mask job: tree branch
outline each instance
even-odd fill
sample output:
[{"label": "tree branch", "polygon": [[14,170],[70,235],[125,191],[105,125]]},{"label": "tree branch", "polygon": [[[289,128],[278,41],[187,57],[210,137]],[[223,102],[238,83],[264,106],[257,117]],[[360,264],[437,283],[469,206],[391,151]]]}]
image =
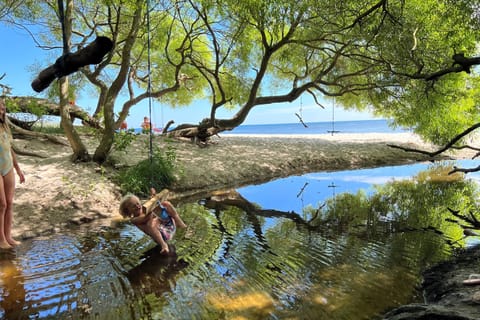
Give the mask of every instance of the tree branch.
[{"label": "tree branch", "polygon": [[478,123],[474,125],[465,130],[461,133],[457,135],[451,140],[443,147],[435,151],[431,152],[424,150],[403,147],[396,145],[388,144],[389,147],[400,149],[409,152],[414,152],[423,154],[427,155],[431,157],[434,157],[452,148],[454,148],[454,144],[456,143],[464,137],[475,130],[480,127],[480,123]]}]

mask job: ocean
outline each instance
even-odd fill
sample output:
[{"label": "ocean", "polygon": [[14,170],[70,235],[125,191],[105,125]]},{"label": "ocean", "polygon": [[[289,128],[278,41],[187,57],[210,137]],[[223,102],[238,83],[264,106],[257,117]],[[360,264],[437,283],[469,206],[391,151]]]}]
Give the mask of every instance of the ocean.
[{"label": "ocean", "polygon": [[409,129],[399,128],[390,128],[386,119],[376,119],[374,120],[347,121],[325,122],[316,122],[306,123],[307,127],[300,123],[271,124],[251,125],[241,125],[231,131],[222,132],[222,134],[322,134],[353,133],[396,133],[409,132]]},{"label": "ocean", "polygon": [[[374,120],[344,121],[328,122],[316,122],[306,123],[307,127],[300,123],[267,124],[251,125],[241,125],[230,131],[225,131],[221,134],[264,134],[268,135],[277,134],[321,134],[356,133],[396,133],[409,132],[409,129],[399,128],[390,128],[386,119],[376,119]],[[135,128],[134,132],[138,134],[142,132],[142,128]]]}]

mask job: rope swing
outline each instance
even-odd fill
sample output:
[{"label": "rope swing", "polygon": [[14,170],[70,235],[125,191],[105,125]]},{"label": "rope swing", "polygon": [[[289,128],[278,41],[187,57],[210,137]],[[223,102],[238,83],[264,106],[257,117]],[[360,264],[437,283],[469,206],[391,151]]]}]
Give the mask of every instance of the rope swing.
[{"label": "rope swing", "polygon": [[[146,2],[146,7],[147,13],[146,17],[147,23],[147,71],[148,75],[147,88],[148,101],[149,115],[149,155],[150,165],[153,161],[153,142],[152,115],[152,107],[151,84],[151,52],[150,29],[150,1],[148,0]],[[152,174],[150,174],[151,178],[151,186],[153,185]]]},{"label": "rope swing", "polygon": [[146,16],[147,38],[147,89],[148,103],[149,125],[149,161],[150,165],[149,176],[150,189],[151,195],[153,195],[154,185],[154,171],[153,173],[155,167],[153,161],[153,142],[154,130],[152,122],[153,110],[152,84],[151,71],[152,67],[151,56],[151,35],[150,10],[151,12],[150,0],[146,0]]},{"label": "rope swing", "polygon": [[327,130],[328,133],[331,133],[332,137],[335,133],[341,132],[336,130],[335,129],[335,99],[333,99],[332,108],[332,120],[331,122],[332,126],[332,130]]}]

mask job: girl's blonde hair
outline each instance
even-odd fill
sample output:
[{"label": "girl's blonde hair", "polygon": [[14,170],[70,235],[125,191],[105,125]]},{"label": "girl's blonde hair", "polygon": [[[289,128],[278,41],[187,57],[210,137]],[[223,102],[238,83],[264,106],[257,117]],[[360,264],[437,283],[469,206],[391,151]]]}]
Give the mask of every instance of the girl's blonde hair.
[{"label": "girl's blonde hair", "polygon": [[[0,122],[0,126],[3,130],[3,131],[7,132],[10,137],[11,135],[11,133],[10,128],[8,124],[8,118],[5,112],[3,116],[2,122]],[[3,97],[0,97],[0,105],[3,105],[6,109],[5,101]]]},{"label": "girl's blonde hair", "polygon": [[130,200],[136,196],[132,194],[127,194],[121,199],[119,207],[119,211],[122,216],[126,218],[131,216],[130,212],[129,214],[128,206],[127,206]]}]

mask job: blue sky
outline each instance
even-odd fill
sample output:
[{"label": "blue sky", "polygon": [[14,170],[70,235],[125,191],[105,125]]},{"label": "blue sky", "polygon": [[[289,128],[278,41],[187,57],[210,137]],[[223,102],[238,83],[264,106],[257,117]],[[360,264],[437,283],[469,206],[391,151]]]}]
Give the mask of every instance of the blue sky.
[{"label": "blue sky", "polygon": [[[11,95],[43,97],[32,89],[30,84],[32,80],[41,69],[53,63],[62,51],[47,51],[39,48],[25,31],[0,24],[0,31],[4,45],[0,53],[1,64],[0,75],[6,74],[1,83],[9,86],[13,89]],[[314,102],[307,96],[292,103],[266,105],[254,108],[250,113],[244,124],[259,124],[292,123],[299,122],[295,113],[300,113],[305,122],[331,121],[333,114],[336,121],[365,120],[375,118],[368,112],[346,112],[337,106],[332,114],[332,104],[327,105],[324,110],[313,103]],[[161,105],[153,99],[152,104],[152,121],[158,128],[170,120],[174,120],[176,124],[187,123],[197,123],[209,115],[209,105],[207,101],[195,101],[191,106],[173,109],[165,105]],[[127,121],[129,128],[138,127],[144,116],[149,114],[148,99],[132,108]],[[92,110],[95,106],[96,99],[85,92],[75,103],[88,110]],[[216,115],[221,118],[229,118],[237,111],[222,111]]]}]

